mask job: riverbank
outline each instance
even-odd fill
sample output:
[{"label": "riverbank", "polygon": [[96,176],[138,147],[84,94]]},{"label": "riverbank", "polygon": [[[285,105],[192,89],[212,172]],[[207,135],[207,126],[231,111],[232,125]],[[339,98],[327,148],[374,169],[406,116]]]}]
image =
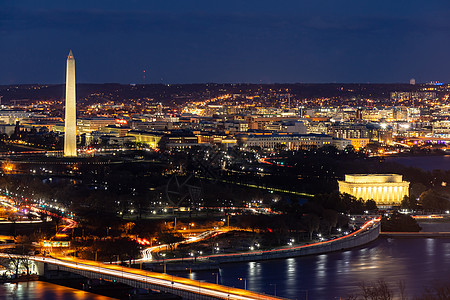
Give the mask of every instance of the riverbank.
[{"label": "riverbank", "polygon": [[380,236],[392,238],[450,238],[450,232],[380,232]]},{"label": "riverbank", "polygon": [[[158,269],[178,271],[186,271],[190,269],[186,265],[190,261],[192,262],[197,261],[201,262],[205,270],[212,270],[210,265],[214,265],[226,263],[230,263],[256,261],[271,260],[288,258],[311,255],[315,255],[345,250],[361,246],[369,243],[377,239],[380,233],[381,226],[380,219],[373,219],[361,225],[361,228],[347,235],[330,240],[286,248],[266,250],[213,255],[201,256],[194,258],[183,258],[171,259],[145,264],[145,269]],[[183,264],[183,267],[176,267],[177,264]]]},{"label": "riverbank", "polygon": [[281,249],[277,249],[262,251],[257,251],[245,253],[240,253],[221,255],[211,255],[208,258],[217,263],[223,263],[242,262],[268,260],[288,258],[311,255],[315,255],[332,252],[346,250],[367,244],[377,239],[379,235],[381,227],[381,224],[379,220],[367,222],[358,230],[345,236],[326,241],[300,246]]},{"label": "riverbank", "polygon": [[33,281],[37,281],[39,280],[39,276],[37,275],[25,275],[15,278],[0,278],[0,284],[11,283],[28,282]]},{"label": "riverbank", "polygon": [[380,236],[392,238],[450,238],[450,216],[446,215],[434,215],[435,217],[426,216],[424,217],[415,217],[417,223],[422,229],[418,232],[381,232]]}]

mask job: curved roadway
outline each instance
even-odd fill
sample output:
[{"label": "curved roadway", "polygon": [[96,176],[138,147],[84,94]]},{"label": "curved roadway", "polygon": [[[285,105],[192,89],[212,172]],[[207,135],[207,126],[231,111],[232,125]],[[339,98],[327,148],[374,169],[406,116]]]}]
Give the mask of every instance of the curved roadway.
[{"label": "curved roadway", "polygon": [[[219,299],[228,299],[245,300],[254,299],[269,300],[282,299],[274,296],[261,294],[245,290],[204,282],[197,281],[165,274],[152,272],[114,265],[107,265],[100,263],[78,259],[59,258],[36,256],[32,256],[27,258],[37,262],[46,263],[65,267],[76,270],[94,272],[100,275],[107,275],[119,278],[124,278],[150,284],[167,287],[171,289],[176,289]],[[0,253],[0,257],[4,257],[8,258],[21,256],[8,255]]]}]

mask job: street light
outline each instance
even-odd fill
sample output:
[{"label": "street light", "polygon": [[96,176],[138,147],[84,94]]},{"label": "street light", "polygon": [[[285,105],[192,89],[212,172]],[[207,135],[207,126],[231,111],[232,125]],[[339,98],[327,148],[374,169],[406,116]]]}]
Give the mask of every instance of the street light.
[{"label": "street light", "polygon": [[217,286],[219,283],[219,272],[215,273],[212,273],[212,275],[216,275],[216,282]]},{"label": "street light", "polygon": [[238,279],[242,281],[243,279],[244,283],[244,290],[246,290],[246,282],[247,278],[240,278]]}]

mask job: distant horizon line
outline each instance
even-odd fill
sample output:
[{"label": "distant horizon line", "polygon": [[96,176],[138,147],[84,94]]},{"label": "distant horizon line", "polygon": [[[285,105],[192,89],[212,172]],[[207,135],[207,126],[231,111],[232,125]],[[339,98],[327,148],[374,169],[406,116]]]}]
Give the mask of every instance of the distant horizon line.
[{"label": "distant horizon line", "polygon": [[[209,84],[226,85],[306,85],[310,84],[315,85],[323,85],[327,84],[346,85],[354,84],[367,85],[411,85],[410,86],[427,84],[434,85],[430,82],[417,82],[413,84],[406,82],[280,82],[268,83],[246,82],[208,82],[186,83],[131,83],[109,82],[96,82],[92,83],[84,82],[79,82],[75,84],[96,84],[100,85],[105,84],[128,85],[161,85],[165,86],[170,85],[205,85]],[[65,83],[22,83],[6,84],[0,83],[0,86],[30,85],[65,85]],[[450,84],[445,82],[439,82],[440,84],[445,85]]]}]

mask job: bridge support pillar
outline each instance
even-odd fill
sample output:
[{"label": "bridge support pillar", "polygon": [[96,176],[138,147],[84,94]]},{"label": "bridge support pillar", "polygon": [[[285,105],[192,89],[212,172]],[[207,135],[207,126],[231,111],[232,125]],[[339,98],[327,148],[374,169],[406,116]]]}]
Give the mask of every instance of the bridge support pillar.
[{"label": "bridge support pillar", "polygon": [[41,276],[45,276],[46,271],[48,268],[47,263],[41,262],[36,262],[35,260],[36,268],[37,266],[38,275]]}]

